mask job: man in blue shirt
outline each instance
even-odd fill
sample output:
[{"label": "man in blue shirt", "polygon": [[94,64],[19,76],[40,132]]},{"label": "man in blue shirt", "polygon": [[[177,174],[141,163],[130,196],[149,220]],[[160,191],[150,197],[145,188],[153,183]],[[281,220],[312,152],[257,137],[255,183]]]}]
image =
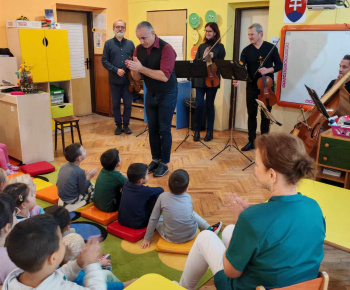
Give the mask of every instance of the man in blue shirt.
[{"label": "man in blue shirt", "polygon": [[[105,43],[102,60],[102,64],[109,72],[109,82],[112,96],[113,110],[116,126],[115,134],[120,135],[124,131],[127,135],[132,133],[129,127],[129,123],[131,114],[132,100],[132,94],[128,91],[129,81],[127,77],[127,73],[128,71],[125,64],[125,60],[129,59],[133,54],[135,47],[132,41],[125,39],[124,36],[126,28],[126,23],[121,20],[116,20],[113,25],[113,30],[116,36]],[[120,109],[121,99],[123,99],[124,108],[123,119],[122,119]]]}]

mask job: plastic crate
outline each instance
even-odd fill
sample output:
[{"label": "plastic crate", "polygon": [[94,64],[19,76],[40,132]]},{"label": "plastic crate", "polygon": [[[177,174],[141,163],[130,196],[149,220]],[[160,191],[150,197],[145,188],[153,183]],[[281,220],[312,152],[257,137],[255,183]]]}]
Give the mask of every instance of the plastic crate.
[{"label": "plastic crate", "polygon": [[335,135],[345,137],[349,137],[350,139],[350,127],[333,126],[331,126],[333,135]]}]

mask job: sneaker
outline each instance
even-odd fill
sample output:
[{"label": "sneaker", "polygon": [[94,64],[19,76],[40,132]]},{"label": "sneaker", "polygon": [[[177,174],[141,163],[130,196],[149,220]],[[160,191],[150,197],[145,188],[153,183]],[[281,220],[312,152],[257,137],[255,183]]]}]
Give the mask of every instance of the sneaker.
[{"label": "sneaker", "polygon": [[11,175],[18,173],[12,170],[8,169],[7,168],[6,173],[8,176]]},{"label": "sneaker", "polygon": [[129,129],[128,125],[124,125],[123,128],[125,134],[131,134],[132,132],[130,128]]},{"label": "sneaker", "polygon": [[122,126],[117,126],[116,130],[115,131],[115,135],[121,135],[122,133]]},{"label": "sneaker", "polygon": [[14,171],[17,171],[21,168],[19,166],[11,165],[13,164],[8,164],[9,169],[10,169]]},{"label": "sneaker", "polygon": [[153,176],[156,177],[161,177],[165,175],[165,174],[169,172],[168,167],[168,166],[160,162],[160,163],[157,169],[154,173]]},{"label": "sneaker", "polygon": [[159,166],[159,162],[153,161],[149,164],[148,168],[148,172],[149,174],[154,172]]},{"label": "sneaker", "polygon": [[217,233],[219,233],[222,226],[222,222],[221,221],[209,227],[208,230],[209,230],[213,232],[217,235],[219,234]]}]

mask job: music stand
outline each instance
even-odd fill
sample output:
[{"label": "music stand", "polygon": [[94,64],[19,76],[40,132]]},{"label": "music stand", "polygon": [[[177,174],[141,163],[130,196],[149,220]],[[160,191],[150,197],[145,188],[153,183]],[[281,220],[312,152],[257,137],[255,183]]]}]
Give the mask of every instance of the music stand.
[{"label": "music stand", "polygon": [[318,111],[328,119],[330,118],[330,117],[324,105],[318,96],[316,92],[312,89],[305,85],[306,88],[310,96],[318,110]]},{"label": "music stand", "polygon": [[[221,74],[224,79],[236,80],[247,81],[251,81],[246,68],[244,65],[239,63],[235,61],[215,60],[215,62]],[[209,160],[212,160],[222,153],[224,151],[229,148],[229,152],[233,146],[233,148],[234,148],[252,163],[249,166],[253,164],[253,161],[240,150],[233,136],[233,115],[232,113],[231,124],[231,133],[229,138],[224,148],[218,153],[213,157]]]},{"label": "music stand", "polygon": [[[205,61],[201,60],[194,60],[192,61],[176,61],[175,64],[175,73],[177,78],[203,78],[207,77],[207,72],[206,65]],[[175,151],[186,141],[191,134],[192,127],[191,125],[192,117],[191,119],[192,113],[192,93],[190,93],[189,116],[188,129],[186,133],[185,137],[181,143],[176,147]],[[199,141],[200,143],[209,149],[211,148],[207,146],[207,145],[200,140]]]}]

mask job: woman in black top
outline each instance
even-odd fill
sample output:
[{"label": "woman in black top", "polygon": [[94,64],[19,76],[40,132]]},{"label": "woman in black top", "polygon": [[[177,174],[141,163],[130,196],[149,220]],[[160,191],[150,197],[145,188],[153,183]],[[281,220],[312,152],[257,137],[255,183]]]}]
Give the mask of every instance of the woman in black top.
[{"label": "woman in black top", "polygon": [[[204,95],[206,95],[207,125],[207,133],[204,139],[207,142],[213,139],[213,128],[215,116],[214,103],[215,98],[217,91],[219,87],[207,87],[205,84],[205,78],[195,78],[193,81],[193,87],[196,88],[196,104],[197,104],[195,112],[195,134],[193,140],[198,142],[200,139],[200,135],[202,114],[204,106]],[[205,37],[202,44],[198,48],[198,50],[195,58],[196,60],[203,59],[208,53],[210,49],[220,37],[220,32],[218,26],[215,22],[208,22],[205,27]],[[218,59],[224,59],[226,52],[223,44],[219,41],[215,47],[211,50],[210,54],[213,60]],[[219,73],[216,74],[220,77]]]}]

